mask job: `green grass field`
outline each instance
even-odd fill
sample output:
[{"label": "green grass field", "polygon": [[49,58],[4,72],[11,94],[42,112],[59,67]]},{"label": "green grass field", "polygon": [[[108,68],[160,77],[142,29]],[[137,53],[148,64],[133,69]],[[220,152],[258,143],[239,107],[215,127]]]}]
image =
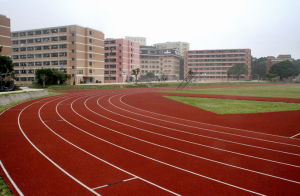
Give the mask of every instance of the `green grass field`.
[{"label": "green grass field", "polygon": [[0,175],[0,195],[3,196],[13,196],[13,195],[9,189],[7,185],[6,185]]},{"label": "green grass field", "polygon": [[294,103],[272,102],[260,101],[238,100],[225,99],[207,98],[184,97],[174,96],[164,96],[173,100],[190,105],[206,110],[212,112],[219,114],[230,114],[253,113],[272,112],[285,111],[296,110],[300,110],[300,104]]},{"label": "green grass field", "polygon": [[295,84],[297,85],[283,85],[265,86],[243,87],[218,88],[204,89],[190,89],[176,90],[168,91],[166,92],[183,93],[206,94],[227,95],[247,96],[266,97],[271,97],[292,98],[300,98],[300,84]]}]

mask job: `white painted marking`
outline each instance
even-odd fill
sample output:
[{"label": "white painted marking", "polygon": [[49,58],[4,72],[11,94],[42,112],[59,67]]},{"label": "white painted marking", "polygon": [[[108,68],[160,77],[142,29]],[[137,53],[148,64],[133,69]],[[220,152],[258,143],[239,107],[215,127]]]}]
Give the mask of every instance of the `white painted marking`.
[{"label": "white painted marking", "polygon": [[[179,195],[179,194],[165,188],[147,180],[136,175],[121,168],[105,160],[100,158],[93,154],[83,149],[78,146],[67,140],[63,137],[57,133],[52,129],[44,123],[45,126],[54,134],[60,138],[67,143],[78,149],[83,152],[93,157],[98,160],[103,162],[117,169],[126,173],[143,181],[159,188],[172,194],[180,196]],[[56,113],[67,123],[79,130],[87,134],[89,134],[90,133],[86,132],[78,127],[74,125],[61,116],[61,115],[58,111],[58,107],[62,101],[56,105]],[[39,119],[43,122],[42,118]],[[40,109],[39,111],[39,117],[40,115]]]},{"label": "white painted marking", "polygon": [[[214,137],[208,136],[203,135],[190,132],[184,131],[183,131],[176,129],[166,127],[158,125],[155,126],[163,127],[167,129],[176,131],[192,135],[202,137],[208,138],[225,142],[241,145],[255,148],[272,151],[282,153],[296,156],[300,156],[300,154],[297,154],[284,151],[278,150],[276,150],[268,148],[257,146],[252,145],[243,143],[236,142],[231,140],[222,139]],[[128,110],[118,107],[114,105],[116,107],[120,109],[128,112],[131,113],[142,116],[144,115],[138,113],[132,112]],[[145,116],[144,117],[148,118],[152,118],[157,120],[161,120],[153,117]],[[171,122],[171,123],[175,124],[179,124],[177,123]],[[197,129],[201,129],[202,131],[202,128],[199,128],[195,127]],[[186,126],[188,125],[184,125],[182,126]],[[113,105],[111,102],[110,103]],[[162,119],[161,121],[163,121]],[[153,125],[155,125],[154,123]]]},{"label": "white painted marking", "polygon": [[[241,167],[218,161],[204,157],[196,155],[189,153],[165,146],[151,142],[123,133],[110,128],[99,124],[85,117],[74,110],[73,109],[73,104],[76,100],[80,100],[78,99],[77,99],[73,101],[71,105],[72,109],[77,115],[94,124],[100,127],[104,128],[108,130],[133,139],[146,143],[163,148],[186,155],[211,162],[223,165],[250,172],[270,177],[275,178],[286,181],[298,184],[300,184],[300,182],[277,176],[260,172],[254,170],[248,169]],[[109,118],[97,113],[100,116],[104,118],[109,119]],[[84,104],[87,109],[86,102],[89,99],[86,99],[84,103]],[[95,112],[89,109],[92,112],[96,114]],[[132,127],[138,129],[140,129],[136,127]]]},{"label": "white painted marking", "polygon": [[[212,124],[199,121],[195,121],[187,119],[185,119],[177,117],[167,115],[153,112],[139,108],[133,106],[125,103],[122,99],[126,96],[129,95],[127,94],[128,95],[124,95],[120,98],[120,102],[129,107],[134,108],[138,110],[143,111],[145,112],[154,114],[171,118],[175,119],[184,120],[182,121],[192,122],[194,123],[208,125],[223,128],[237,130],[244,132],[254,133],[256,134],[272,136],[277,137],[278,137],[287,139],[291,137],[289,137],[277,135],[252,131],[249,130],[236,128],[224,126]],[[284,144],[291,145],[291,144],[284,143]],[[294,138],[292,139],[296,139],[298,140],[300,139]],[[298,147],[300,147],[299,145]]]},{"label": "white painted marking", "polygon": [[[230,133],[218,131],[210,129],[192,126],[180,123],[178,123],[166,120],[160,119],[153,117],[137,113],[134,114],[142,116],[149,118],[155,119],[161,121],[166,122],[183,126],[191,128],[193,128],[207,131],[212,132],[220,133],[221,134],[232,135],[249,139],[257,140],[267,142],[279,144],[284,145],[291,146],[295,147],[300,148],[300,146],[292,144],[285,143],[268,140],[246,136],[241,135],[237,134]],[[125,104],[120,98],[120,102],[124,104],[124,105],[128,105],[127,104]],[[153,112],[151,112],[144,110],[142,110],[151,113],[155,113]],[[131,107],[135,108],[135,107],[129,105],[127,106]],[[177,118],[177,119],[186,120],[186,119]],[[127,111],[131,113],[133,113],[133,112],[126,110]],[[159,114],[157,115],[161,115],[163,114]],[[175,118],[177,117],[173,117],[171,118]],[[141,110],[143,109],[138,109],[140,110]],[[126,109],[121,109],[124,110]],[[157,114],[156,112],[155,114]],[[163,116],[165,116],[164,114]],[[170,117],[169,115],[168,117]]]},{"label": "white painted marking", "polygon": [[293,138],[296,137],[300,135],[300,131],[299,133],[292,136],[289,138],[299,139],[297,138]]},{"label": "white painted marking", "polygon": [[3,170],[5,173],[7,177],[14,187],[20,196],[24,196],[24,195],[20,189],[18,187],[14,181],[9,174],[1,160],[0,161],[0,165]]},{"label": "white painted marking", "polygon": [[[108,118],[94,111],[87,106],[86,103],[89,100],[86,100],[85,103],[86,108],[97,115],[99,115],[109,120],[125,125],[129,127],[135,128],[140,130],[146,132],[176,140],[183,142],[189,143],[195,145],[201,146],[221,151],[239,155],[248,157],[252,158],[266,161],[275,163],[289,166],[294,167],[300,168],[300,166],[282,162],[272,160],[254,156],[246,154],[236,152],[219,148],[206,145],[194,142],[187,140],[181,139],[176,137],[170,136],[164,134],[153,132],[152,131],[141,128],[134,126],[118,121],[111,119],[113,118]],[[97,105],[103,109],[109,112],[135,121],[140,122],[167,129],[173,130],[177,132],[185,132],[175,129],[158,125],[144,121],[129,117],[129,116],[122,115],[106,108],[101,105],[100,104],[99,102],[101,98],[98,98],[97,101]]]},{"label": "white painted marking", "polygon": [[[88,190],[96,195],[100,196],[100,194],[99,194],[93,190],[76,178],[66,171],[55,162],[51,159],[45,154],[36,146],[34,144],[28,137],[25,133],[23,129],[22,128],[20,119],[23,112],[29,107],[34,104],[35,104],[35,102],[23,108],[21,112],[19,113],[18,118],[18,123],[19,129],[25,138],[33,147],[36,150],[51,163],[65,174],[82,186]],[[56,100],[56,99],[52,100],[52,101]],[[58,99],[60,98],[56,98]]]},{"label": "white painted marking", "polygon": [[[133,180],[134,179],[139,179],[137,177],[133,177],[125,180],[120,181],[120,183],[121,183]],[[100,186],[93,188],[93,190],[94,190],[102,188],[109,186],[109,184],[104,185]]]},{"label": "white painted marking", "polygon": [[[61,116],[59,116],[72,126],[82,132],[106,143],[110,144],[119,148],[137,155],[145,158],[168,166],[194,175],[208,179],[231,187],[248,192],[250,192],[259,195],[263,195],[263,194],[253,191],[247,189],[234,185],[224,182],[220,180],[215,179],[204,175],[181,168],[176,166],[147,156],[131,150],[113,143],[96,136],[78,127],[65,119]],[[74,100],[71,105],[71,108],[73,112],[80,116],[82,116],[76,112],[73,107]],[[84,118],[89,121],[90,120],[84,117],[82,118]],[[105,127],[101,125],[98,126],[100,126],[104,128],[105,128]],[[106,129],[110,129],[108,128],[106,128]],[[112,130],[111,128],[110,130]]]}]

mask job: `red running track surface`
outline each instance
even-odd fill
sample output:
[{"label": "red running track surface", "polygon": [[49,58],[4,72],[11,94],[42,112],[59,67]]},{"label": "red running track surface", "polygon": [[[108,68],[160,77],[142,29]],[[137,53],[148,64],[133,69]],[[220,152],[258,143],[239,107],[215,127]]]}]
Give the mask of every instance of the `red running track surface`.
[{"label": "red running track surface", "polygon": [[129,90],[110,90],[78,91],[62,95],[34,100],[18,105],[4,112],[0,117],[0,160],[17,187],[14,187],[2,169],[0,173],[16,195],[158,195],[300,195],[300,139],[290,137],[300,132],[299,121],[300,111],[239,115],[219,115],[164,98],[165,93],[158,93],[148,89],[131,89]]}]

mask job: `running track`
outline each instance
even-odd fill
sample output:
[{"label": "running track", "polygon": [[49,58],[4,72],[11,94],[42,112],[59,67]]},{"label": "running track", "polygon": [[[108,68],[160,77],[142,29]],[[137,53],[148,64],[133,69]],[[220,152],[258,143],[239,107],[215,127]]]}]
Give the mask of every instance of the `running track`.
[{"label": "running track", "polygon": [[272,122],[272,117],[283,116],[288,119],[288,123],[278,123],[262,125],[263,129],[253,123],[239,124],[231,120],[238,118],[242,123],[247,119],[264,121],[260,116],[248,115],[217,115],[166,99],[162,94],[143,89],[123,90],[79,91],[62,95],[34,100],[16,106],[4,112],[0,117],[0,152],[1,166],[0,173],[16,195],[205,195],[300,195],[300,141],[296,131],[300,132],[299,122],[300,111],[263,114],[266,122]]}]

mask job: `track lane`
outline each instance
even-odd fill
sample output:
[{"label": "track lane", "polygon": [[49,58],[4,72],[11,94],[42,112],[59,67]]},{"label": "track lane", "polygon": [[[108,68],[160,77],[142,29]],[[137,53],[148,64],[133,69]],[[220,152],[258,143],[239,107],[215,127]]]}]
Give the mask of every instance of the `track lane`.
[{"label": "track lane", "polygon": [[[140,148],[135,150],[138,151],[140,150],[138,149],[145,149],[148,147],[146,146],[145,147],[138,147]],[[87,116],[89,117],[85,120],[89,119],[93,118],[91,117],[93,116]],[[163,150],[162,151],[161,149],[159,154],[162,154]],[[122,145],[126,145],[126,142],[128,145],[128,141],[126,141],[125,144]],[[81,108],[78,110],[82,111],[83,109]],[[104,121],[102,122],[100,123],[102,124],[106,122]],[[78,103],[80,103],[83,101],[78,101]],[[156,152],[159,150],[152,150]],[[190,160],[190,162],[193,162],[193,160]],[[128,146],[133,146],[132,144]],[[196,164],[191,164],[194,165],[198,165]],[[106,134],[106,135],[107,136],[109,133]],[[138,144],[140,145],[142,146],[142,144]],[[189,160],[188,158],[185,159]],[[255,178],[254,176],[251,177]],[[260,178],[258,181],[261,180]],[[79,119],[75,120],[78,121],[78,120]],[[86,124],[85,128],[87,126]],[[122,139],[117,139],[120,140]],[[153,148],[155,149],[154,146]],[[180,155],[175,155],[178,156]],[[277,180],[273,181],[274,182]],[[82,124],[81,122],[80,124]],[[116,138],[115,140],[117,140]],[[157,156],[156,154],[155,156]],[[292,186],[293,188],[293,185]]]},{"label": "track lane", "polygon": [[[198,126],[209,129],[219,130],[229,134],[237,134],[243,136],[251,137],[255,138],[282,143],[289,145],[293,145],[300,146],[300,139],[294,139],[289,137],[271,134],[260,132],[225,126],[214,124],[207,123],[193,120],[193,118],[189,119],[188,117],[192,117],[196,115],[189,115],[185,112],[183,112],[185,108],[189,110],[192,109],[193,113],[195,114],[199,113],[201,115],[200,109],[194,108],[185,104],[183,104],[167,99],[163,97],[164,93],[147,92],[147,93],[126,94],[120,97],[120,102],[125,106],[130,109],[141,113],[146,115],[155,116],[158,118],[164,119],[175,122],[179,122],[185,124],[196,126]],[[139,108],[139,107],[136,103],[135,99],[138,99],[150,102],[152,108],[149,108],[148,104],[144,104],[143,108]],[[180,106],[181,113],[176,113],[176,115],[183,113],[188,118],[183,118],[182,115],[177,116],[171,115],[168,113],[174,114],[174,106]],[[210,115],[211,117],[216,116],[220,116],[220,115],[205,111],[206,115]],[[159,113],[155,112],[156,111],[163,108],[165,111],[163,113]],[[157,100],[157,104],[151,103],[151,100]]]},{"label": "track lane", "polygon": [[[94,126],[76,115],[66,111],[68,111],[67,107],[71,107],[65,104],[66,108],[59,108],[59,113],[68,121],[76,123],[76,128],[78,125],[78,134],[85,133],[80,137],[84,137],[87,139],[96,141],[102,145],[102,141],[106,143],[107,147],[115,156],[109,157],[112,155],[100,155],[103,156],[110,156],[104,159],[109,160],[117,165],[122,165],[122,168],[127,168],[126,170],[138,173],[141,176],[165,187],[181,194],[205,194],[206,191],[201,187],[208,187],[209,192],[213,194],[229,193],[234,194],[242,194],[251,193],[251,191],[231,185],[221,181],[200,175],[196,173],[182,169],[141,154],[118,145],[114,144],[117,141],[123,141],[127,145],[131,145],[132,143],[118,135],[116,139],[114,139],[113,143],[108,141],[104,138],[110,137],[107,131],[98,128],[100,127]],[[153,149],[145,149],[149,151],[153,151]],[[93,146],[89,149],[93,150]],[[127,160],[132,160],[129,162],[125,161]],[[155,168],[154,172],[151,168]],[[90,140],[89,144],[92,144]],[[150,173],[146,171],[152,171]],[[117,155],[122,154],[123,156]]]}]

